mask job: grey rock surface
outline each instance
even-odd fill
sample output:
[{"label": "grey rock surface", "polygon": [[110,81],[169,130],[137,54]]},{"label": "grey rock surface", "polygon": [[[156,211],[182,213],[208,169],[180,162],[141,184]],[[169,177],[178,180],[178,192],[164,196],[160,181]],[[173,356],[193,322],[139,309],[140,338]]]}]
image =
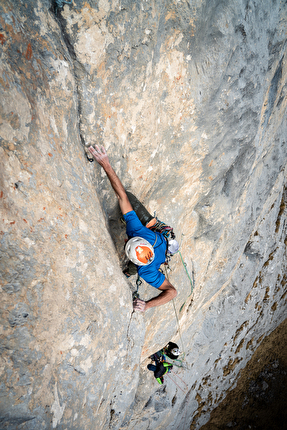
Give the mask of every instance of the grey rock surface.
[{"label": "grey rock surface", "polygon": [[[286,316],[286,133],[286,74],[286,32],[287,6],[285,1],[148,1],[112,0],[61,2],[4,0],[0,7],[1,95],[0,99],[1,309],[1,394],[0,427],[10,429],[137,429],[199,429],[208,419],[210,412],[221,400],[264,337],[278,326]],[[132,294],[136,280],[129,281],[122,275],[124,228],[120,222],[116,198],[107,179],[97,164],[88,162],[86,154],[88,146],[96,143],[107,147],[111,162],[127,189],[135,193],[151,212],[173,227],[181,243],[181,253],[194,283],[194,293],[179,255],[173,257],[169,278],[179,291],[175,302],[140,314],[132,312]],[[184,367],[177,368],[160,387],[146,367],[150,354],[163,347],[170,340],[176,341],[185,353]],[[144,284],[140,289],[141,298],[150,298],[158,292]]]}]

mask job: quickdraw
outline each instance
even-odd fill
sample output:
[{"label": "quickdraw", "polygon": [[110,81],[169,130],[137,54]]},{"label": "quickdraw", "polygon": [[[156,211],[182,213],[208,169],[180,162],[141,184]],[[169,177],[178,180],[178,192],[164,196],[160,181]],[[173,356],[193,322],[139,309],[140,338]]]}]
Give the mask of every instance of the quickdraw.
[{"label": "quickdraw", "polygon": [[167,225],[163,222],[159,220],[156,218],[157,221],[153,226],[149,227],[149,229],[155,232],[157,232],[163,235],[166,239],[166,240],[175,238],[175,235],[173,231],[173,228]]},{"label": "quickdraw", "polygon": [[136,287],[137,287],[136,291],[133,292],[132,298],[133,300],[138,299],[139,299],[139,292],[138,294],[139,287],[142,283],[142,281],[139,275],[138,276],[136,282]]}]

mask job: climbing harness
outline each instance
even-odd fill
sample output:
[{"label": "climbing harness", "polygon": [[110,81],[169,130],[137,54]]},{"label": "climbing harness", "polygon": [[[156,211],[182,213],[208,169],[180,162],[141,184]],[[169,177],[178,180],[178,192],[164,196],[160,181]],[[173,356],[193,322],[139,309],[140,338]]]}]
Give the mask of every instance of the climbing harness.
[{"label": "climbing harness", "polygon": [[163,376],[171,372],[173,365],[170,363],[166,362],[162,362],[159,364],[160,368],[157,374],[157,369],[154,374],[157,381],[161,386],[164,382],[164,380]]},{"label": "climbing harness", "polygon": [[165,374],[170,372],[173,367],[173,363],[166,361],[166,357],[163,353],[163,350],[161,350],[151,356],[151,360],[155,362],[155,365],[151,364],[150,363],[147,367],[149,370],[154,372],[154,375],[156,379],[159,384],[163,384],[164,380],[163,377]]},{"label": "climbing harness", "polygon": [[161,234],[168,240],[169,238],[174,239],[175,239],[175,235],[172,227],[170,227],[163,222],[159,220],[156,218],[157,221],[153,226],[149,227],[149,229],[155,232],[157,232]]}]

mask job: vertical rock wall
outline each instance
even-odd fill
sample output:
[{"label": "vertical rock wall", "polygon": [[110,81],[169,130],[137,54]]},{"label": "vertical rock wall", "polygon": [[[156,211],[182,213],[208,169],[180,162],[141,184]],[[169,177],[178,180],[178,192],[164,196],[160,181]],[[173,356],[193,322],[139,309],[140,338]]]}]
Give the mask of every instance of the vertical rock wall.
[{"label": "vertical rock wall", "polygon": [[[0,191],[1,213],[1,422],[2,428],[117,429],[179,429],[198,428],[207,421],[210,412],[236,382],[236,377],[263,338],[283,320],[286,302],[286,3],[279,0],[271,1],[74,1],[70,6],[48,1],[12,2],[5,0],[1,6],[0,37],[1,61],[1,174]],[[190,284],[179,255],[172,258],[170,279],[179,292],[175,302],[176,315],[172,303],[140,315],[132,312],[131,291],[134,287],[121,274],[124,230],[119,221],[115,196],[100,168],[86,159],[86,147],[92,143],[104,144],[124,185],[136,194],[152,212],[171,225],[182,242],[181,251],[194,282],[194,294],[190,296]],[[173,338],[186,353],[185,367],[160,387],[146,369],[147,357]],[[157,293],[145,284],[140,291],[143,298]]]}]

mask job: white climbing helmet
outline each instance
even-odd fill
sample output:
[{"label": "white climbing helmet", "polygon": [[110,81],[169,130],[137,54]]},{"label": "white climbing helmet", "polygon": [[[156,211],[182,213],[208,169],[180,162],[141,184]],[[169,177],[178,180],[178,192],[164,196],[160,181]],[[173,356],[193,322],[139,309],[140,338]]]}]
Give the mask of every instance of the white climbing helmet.
[{"label": "white climbing helmet", "polygon": [[179,348],[174,348],[169,352],[175,356],[179,356],[181,352],[180,352]]},{"label": "white climbing helmet", "polygon": [[132,237],[126,244],[125,248],[125,252],[128,258],[135,264],[139,266],[143,266],[148,265],[154,260],[154,250],[152,245],[146,240],[140,237]]},{"label": "white climbing helmet", "polygon": [[177,240],[176,239],[172,239],[168,241],[168,253],[171,254],[176,254],[174,253],[178,252],[179,248],[179,244]]}]

